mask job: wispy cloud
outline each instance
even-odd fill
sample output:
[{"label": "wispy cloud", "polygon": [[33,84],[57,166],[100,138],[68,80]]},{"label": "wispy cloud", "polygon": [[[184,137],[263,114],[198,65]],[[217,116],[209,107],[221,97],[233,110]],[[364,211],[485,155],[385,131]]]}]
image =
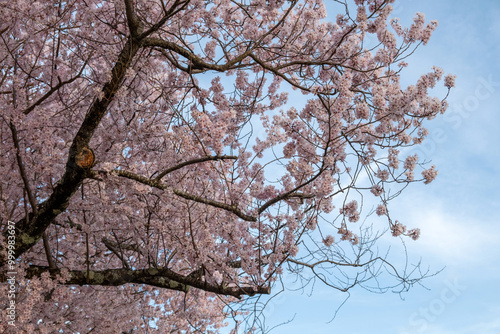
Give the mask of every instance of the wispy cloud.
[{"label": "wispy cloud", "polygon": [[[453,207],[447,199],[441,199],[418,192],[414,192],[412,197],[407,197],[402,202],[401,210],[405,213],[395,212],[396,216],[405,217],[405,223],[410,227],[419,227],[422,232],[420,239],[415,242],[407,243],[412,253],[422,255],[423,259],[429,258],[445,265],[467,265],[472,262],[477,263],[491,260],[498,256],[492,252],[487,251],[487,245],[497,245],[500,241],[500,235],[491,232],[488,227],[492,227],[497,223],[493,221],[486,221],[480,217],[463,215],[461,211]],[[411,198],[419,197],[424,200],[412,205]]]},{"label": "wispy cloud", "polygon": [[484,334],[496,334],[500,333],[500,317],[497,318],[490,321],[482,322],[475,324],[462,328],[446,329],[439,325],[431,325],[426,328],[425,333],[428,334],[475,334],[479,333]]}]

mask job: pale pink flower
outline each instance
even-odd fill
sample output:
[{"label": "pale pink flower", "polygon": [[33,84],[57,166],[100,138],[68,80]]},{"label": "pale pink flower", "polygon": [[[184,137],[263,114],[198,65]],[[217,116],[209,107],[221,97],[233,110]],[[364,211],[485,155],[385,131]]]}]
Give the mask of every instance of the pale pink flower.
[{"label": "pale pink flower", "polygon": [[449,88],[449,89],[455,86],[455,83],[456,75],[447,74],[444,79],[444,83],[445,87]]},{"label": "pale pink flower", "polygon": [[389,148],[389,156],[388,154],[389,165],[390,167],[395,169],[399,168],[399,160],[398,158],[399,150],[393,148]]},{"label": "pale pink flower", "polygon": [[396,222],[392,225],[391,226],[391,231],[393,236],[398,236],[406,232],[406,226],[403,225],[396,220]]},{"label": "pale pink flower", "polygon": [[436,170],[434,165],[432,165],[430,169],[425,170],[421,173],[424,178],[425,179],[424,184],[428,184],[434,180],[438,174],[438,171]]},{"label": "pale pink flower", "polygon": [[365,103],[360,103],[356,105],[356,116],[361,119],[368,119],[370,115],[370,110],[367,104]]},{"label": "pale pink flower", "polygon": [[344,207],[340,209],[340,213],[347,215],[350,215],[356,212],[358,205],[357,201],[354,200],[344,205]]},{"label": "pale pink flower", "polygon": [[291,245],[289,249],[289,254],[292,256],[296,256],[299,250],[299,247],[296,245]]},{"label": "pale pink flower", "polygon": [[389,171],[387,170],[381,170],[379,169],[375,175],[377,176],[375,177],[377,177],[383,181],[386,181],[389,177]]},{"label": "pale pink flower", "polygon": [[351,240],[353,236],[353,233],[344,226],[338,230],[338,234],[341,234],[341,240]]},{"label": "pale pink flower", "polygon": [[377,206],[376,210],[376,214],[379,216],[385,215],[387,212],[387,207],[385,205],[381,204]]},{"label": "pale pink flower", "polygon": [[355,222],[359,220],[359,212],[357,211],[358,205],[357,201],[354,200],[344,205],[344,207],[339,210],[341,214],[342,214],[350,220],[348,221]]},{"label": "pale pink flower", "polygon": [[420,229],[418,228],[414,228],[416,229],[412,229],[408,231],[407,235],[413,239],[413,240],[417,240],[420,236]]},{"label": "pale pink flower", "polygon": [[349,221],[352,222],[357,222],[359,220],[360,216],[358,212],[357,212],[353,213],[353,214],[349,216]]},{"label": "pale pink flower", "polygon": [[315,230],[317,225],[317,219],[313,218],[312,218],[310,219],[309,219],[306,225],[307,228],[311,230]]},{"label": "pale pink flower", "polygon": [[376,196],[380,196],[384,191],[382,186],[379,184],[372,186],[370,191]]},{"label": "pale pink flower", "polygon": [[431,37],[433,31],[437,28],[438,24],[439,23],[435,20],[432,20],[423,30],[420,38],[425,46]]},{"label": "pale pink flower", "polygon": [[404,168],[410,171],[412,171],[415,169],[418,158],[417,154],[414,155],[410,156],[409,156],[405,159]]},{"label": "pale pink flower", "polygon": [[330,247],[334,242],[334,237],[330,235],[328,235],[322,240],[325,246]]},{"label": "pale pink flower", "polygon": [[398,36],[400,36],[404,34],[404,30],[401,24],[400,23],[398,18],[395,18],[390,21],[392,27],[395,31]]}]

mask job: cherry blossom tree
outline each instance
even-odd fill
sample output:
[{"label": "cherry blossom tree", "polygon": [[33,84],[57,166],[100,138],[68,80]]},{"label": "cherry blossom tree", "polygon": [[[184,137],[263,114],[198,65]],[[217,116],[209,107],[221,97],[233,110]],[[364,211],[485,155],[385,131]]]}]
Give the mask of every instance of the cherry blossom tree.
[{"label": "cherry blossom tree", "polygon": [[[434,166],[424,166],[416,155],[404,156],[405,148],[420,144],[428,133],[423,124],[446,110],[446,97],[432,97],[430,90],[444,77],[442,69],[432,68],[413,84],[403,87],[400,82],[409,55],[421,44],[426,44],[437,24],[418,12],[409,28],[390,18],[393,0],[332,1],[333,19],[321,0],[34,0],[1,0],[0,5],[0,106],[1,174],[0,203],[2,238],[0,251],[1,281],[8,282],[15,271],[15,328],[8,324],[6,309],[10,302],[7,284],[1,284],[2,332],[29,333],[48,332],[81,333],[218,332],[228,318],[255,319],[238,306],[273,292],[286,272],[305,280],[316,279],[342,292],[367,283],[384,271],[394,279],[391,286],[404,291],[426,274],[396,267],[373,249],[381,233],[386,229],[396,236],[418,239],[420,232],[416,226],[409,229],[390,215],[389,204],[411,182],[429,183],[438,175]],[[361,215],[378,220],[369,229],[359,229]],[[455,83],[450,74],[443,79],[448,91]],[[372,209],[362,206],[366,202],[378,203]]]}]

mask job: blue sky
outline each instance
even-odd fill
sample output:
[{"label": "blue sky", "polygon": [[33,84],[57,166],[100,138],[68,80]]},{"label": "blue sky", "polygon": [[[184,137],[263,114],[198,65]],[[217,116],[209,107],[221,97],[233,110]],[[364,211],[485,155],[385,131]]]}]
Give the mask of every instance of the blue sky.
[{"label": "blue sky", "polygon": [[[409,240],[406,244],[410,257],[417,261],[421,258],[424,264],[434,270],[444,269],[439,275],[426,279],[424,287],[416,286],[402,298],[397,293],[375,294],[359,289],[352,290],[349,299],[338,309],[348,295],[317,285],[311,295],[297,291],[289,291],[272,300],[264,313],[268,325],[276,325],[293,318],[292,322],[275,329],[272,333],[386,333],[409,334],[419,333],[440,334],[500,334],[500,239],[499,219],[500,205],[500,166],[500,64],[498,60],[500,40],[500,1],[482,0],[474,2],[462,0],[428,0],[412,1],[404,0],[395,5],[395,15],[401,18],[402,23],[409,24],[415,12],[425,12],[427,20],[436,19],[440,23],[428,44],[420,48],[408,61],[410,65],[403,77],[411,82],[435,65],[457,75],[456,86],[448,100],[450,106],[447,113],[429,123],[430,136],[416,153],[438,167],[439,177],[429,185],[413,185],[392,203],[391,215],[401,219],[408,226],[421,228],[423,236],[416,242]],[[337,309],[337,317],[330,322]]]}]

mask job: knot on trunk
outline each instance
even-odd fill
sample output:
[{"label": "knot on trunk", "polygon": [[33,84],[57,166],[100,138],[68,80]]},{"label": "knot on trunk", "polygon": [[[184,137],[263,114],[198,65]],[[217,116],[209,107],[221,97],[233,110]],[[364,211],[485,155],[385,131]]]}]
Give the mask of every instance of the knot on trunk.
[{"label": "knot on trunk", "polygon": [[81,168],[85,169],[89,169],[92,168],[95,162],[95,155],[93,151],[93,150],[88,147],[85,147],[76,155],[75,160],[76,164]]}]

